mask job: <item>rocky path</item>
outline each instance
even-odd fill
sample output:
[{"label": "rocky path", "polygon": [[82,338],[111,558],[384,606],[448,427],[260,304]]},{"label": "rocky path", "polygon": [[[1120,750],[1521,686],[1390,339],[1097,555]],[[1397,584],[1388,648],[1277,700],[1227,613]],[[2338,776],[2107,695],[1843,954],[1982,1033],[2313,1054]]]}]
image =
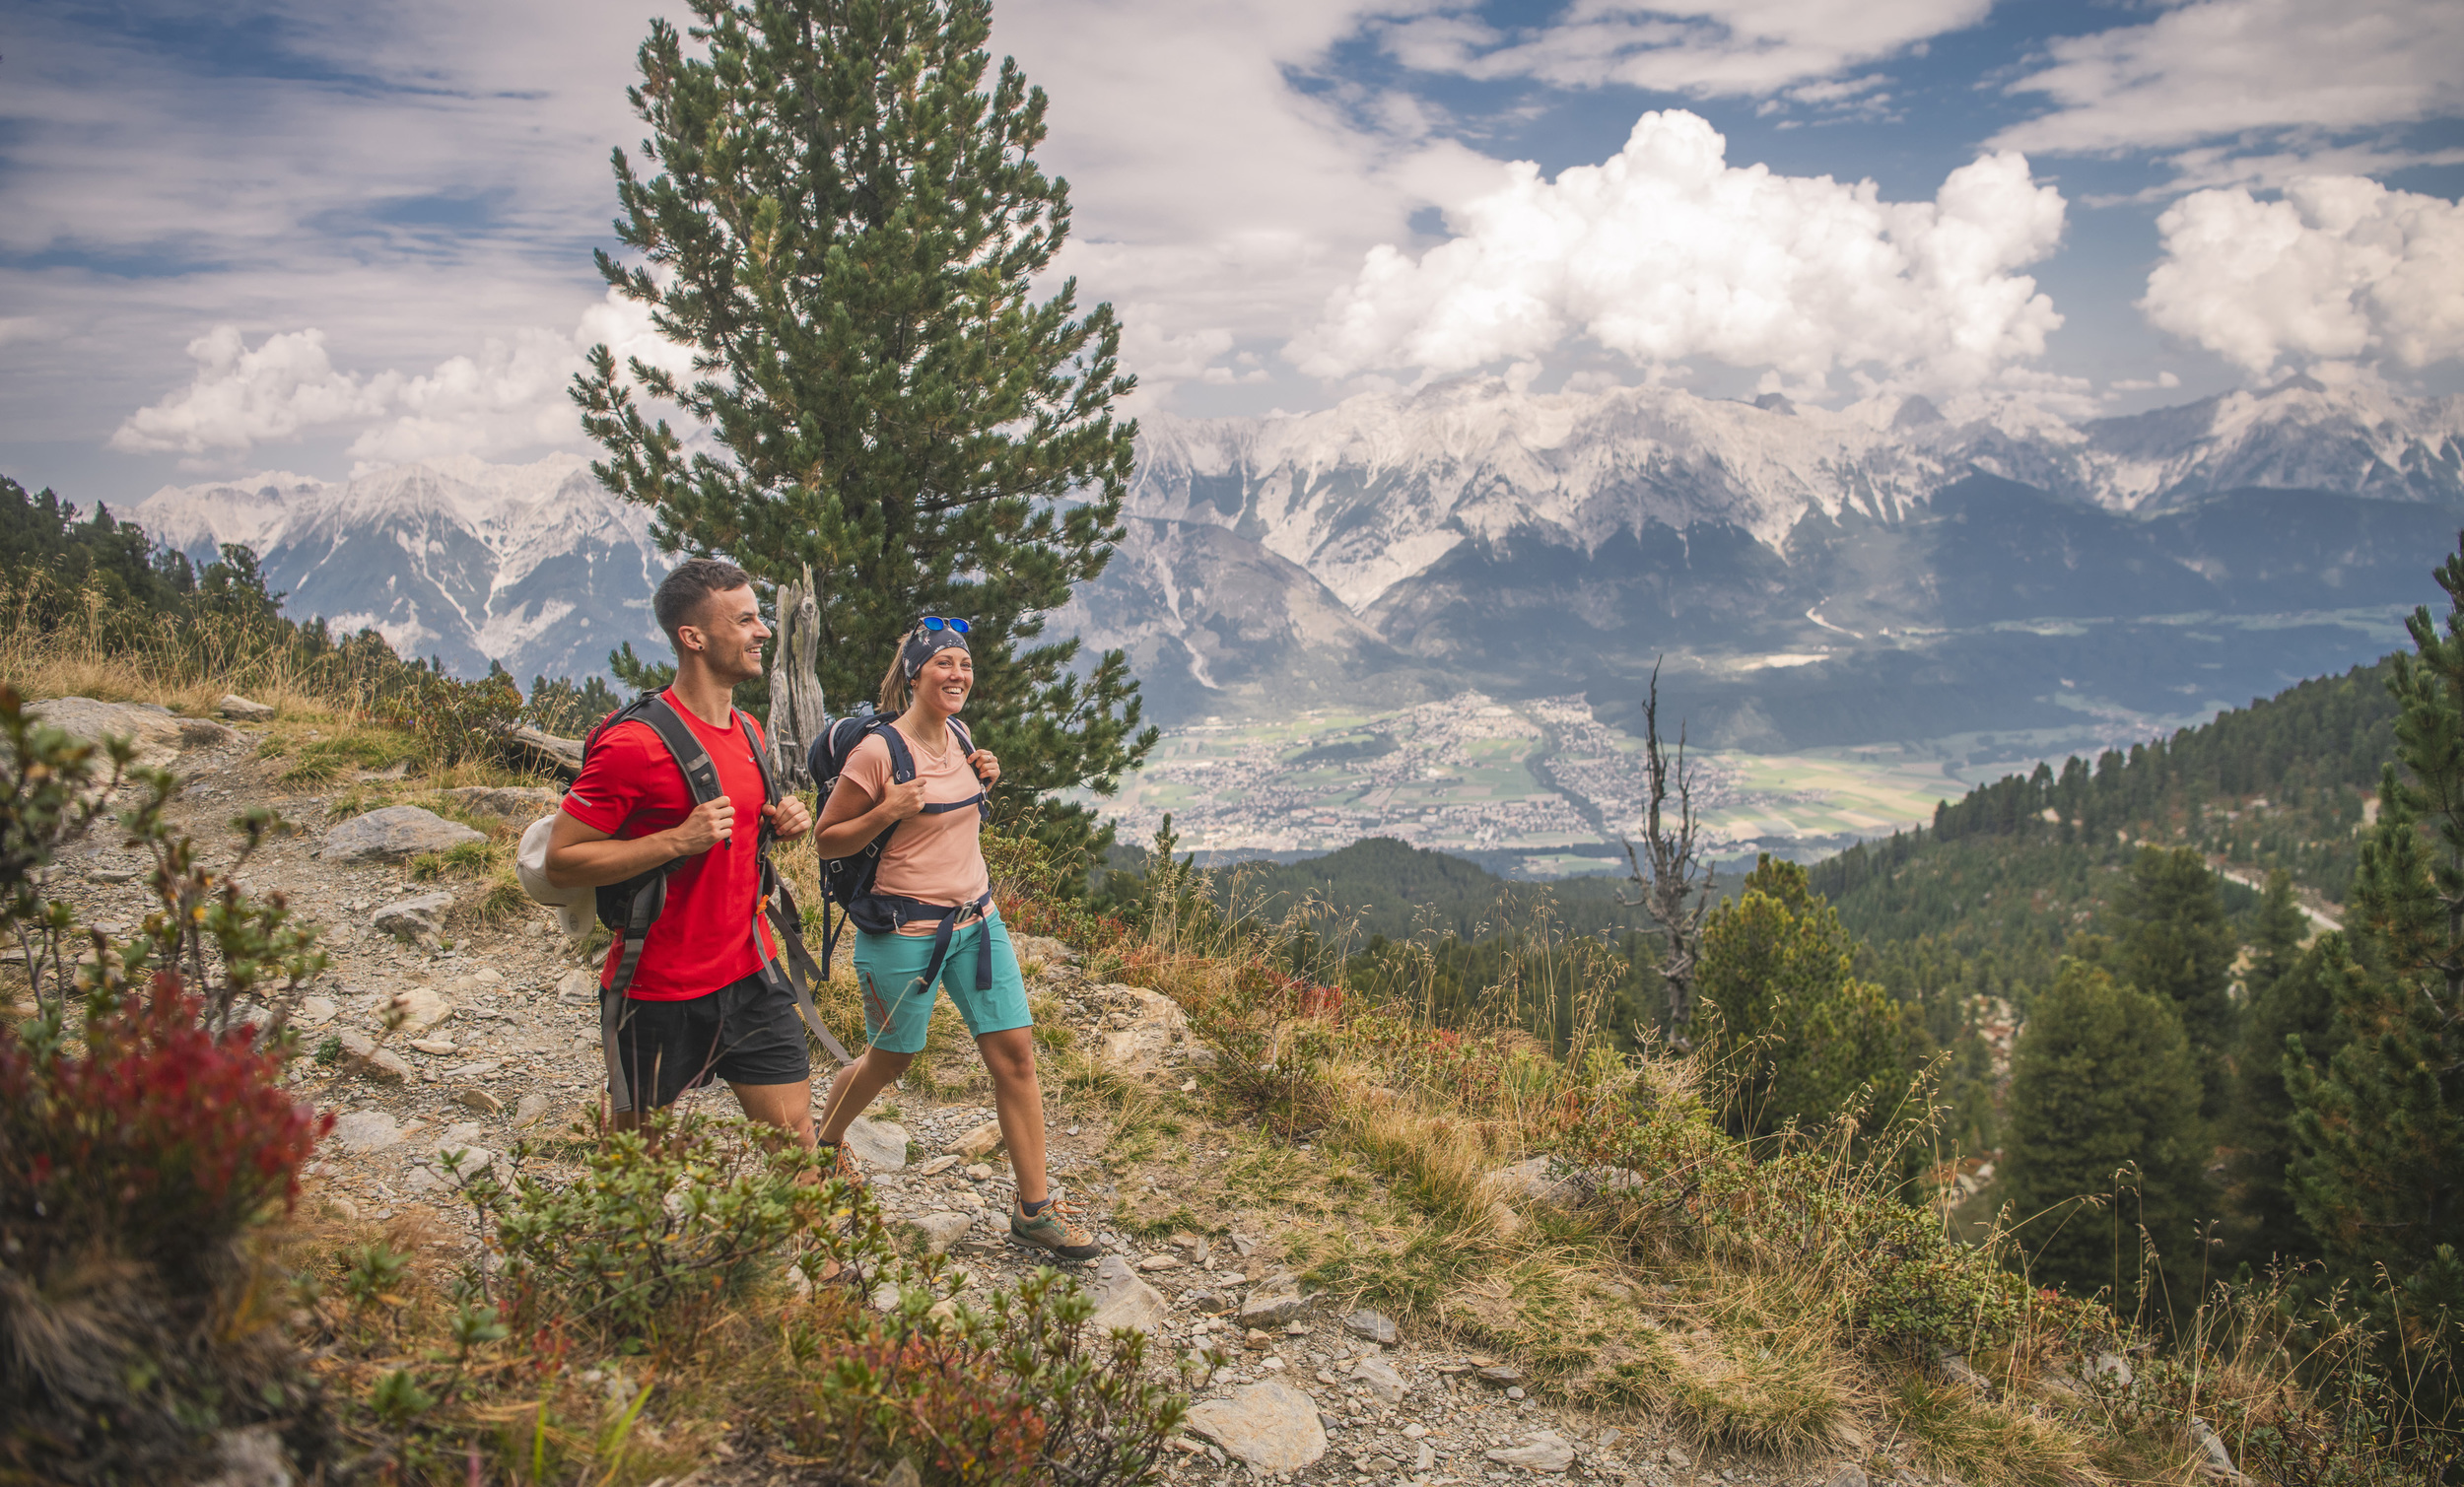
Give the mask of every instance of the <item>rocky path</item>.
[{"label": "rocky path", "polygon": [[[1074,1107],[1057,1081],[1047,1081],[1052,1170],[1058,1185],[1100,1225],[1105,1256],[1078,1269],[1110,1324],[1142,1328],[1169,1354],[1218,1349],[1229,1359],[1205,1384],[1165,1472],[1179,1483],[1382,1483],[1424,1487],[1554,1477],[1694,1487],[1786,1482],[1865,1487],[1854,1464],[1703,1460],[1666,1430],[1581,1418],[1530,1395],[1513,1367],[1309,1292],[1285,1262],[1286,1217],[1270,1192],[1232,1192],[1226,1160],[1266,1138],[1214,1123],[1187,1093],[1194,1048],[1175,1005],[1151,991],[1087,981],[1058,942],[1020,938],[1033,994],[1074,1032],[1077,1045],[1172,1106],[1171,1129],[1125,1152],[1106,1110]],[[218,863],[229,863],[231,815],[247,804],[271,804],[298,827],[242,869],[251,891],[278,891],[322,930],[332,964],[313,983],[297,1019],[325,1057],[293,1065],[299,1093],[339,1119],[308,1171],[310,1200],[341,1218],[411,1221],[439,1247],[476,1250],[477,1233],[440,1154],[458,1150],[464,1175],[504,1161],[523,1136],[550,1134],[595,1106],[600,1082],[594,980],[544,910],[532,908],[490,929],[458,926],[454,895],[475,892],[471,880],[410,881],[406,858],[483,835],[411,805],[333,822],[326,794],[285,789],[246,730],[88,704],[86,727],[149,725],[190,782],[176,814]],[[980,1297],[1039,1261],[1004,1239],[1011,1192],[984,1088],[893,1089],[858,1126],[854,1146],[886,1212],[917,1244],[948,1251]],[[66,852],[46,887],[107,929],[131,930],[146,912],[145,863],[101,832]],[[553,800],[546,790],[469,788],[455,796],[458,814],[524,823]],[[794,1482],[750,1452],[726,1468],[729,1482]],[[1194,1221],[1165,1233],[1151,1220],[1119,1227],[1105,1218],[1180,1213]],[[715,1111],[733,1111],[723,1088],[686,1097]],[[397,1001],[409,1018],[390,1038],[377,1037]]]}]

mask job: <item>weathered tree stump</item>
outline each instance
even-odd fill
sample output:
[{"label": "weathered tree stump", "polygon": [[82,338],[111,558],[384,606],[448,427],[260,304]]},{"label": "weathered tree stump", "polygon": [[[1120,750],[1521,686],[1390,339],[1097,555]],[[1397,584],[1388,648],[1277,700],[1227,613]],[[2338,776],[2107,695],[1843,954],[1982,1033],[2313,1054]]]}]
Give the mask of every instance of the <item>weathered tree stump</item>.
[{"label": "weathered tree stump", "polygon": [[799,790],[814,787],[806,762],[809,745],[826,727],[823,692],[818,679],[819,614],[813,576],[807,565],[800,581],[781,584],[778,591],[779,633],[775,641],[770,673],[770,709],[766,724],[773,775],[786,788]]}]

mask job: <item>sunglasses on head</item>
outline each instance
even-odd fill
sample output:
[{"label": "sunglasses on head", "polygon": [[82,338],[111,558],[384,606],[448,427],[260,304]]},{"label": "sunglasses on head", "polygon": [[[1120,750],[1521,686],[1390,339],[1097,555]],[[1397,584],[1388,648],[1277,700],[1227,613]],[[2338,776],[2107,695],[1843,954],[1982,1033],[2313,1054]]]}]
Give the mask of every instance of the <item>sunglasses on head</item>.
[{"label": "sunglasses on head", "polygon": [[921,629],[927,633],[935,633],[946,630],[961,636],[970,634],[970,624],[964,619],[924,616],[921,623]]}]

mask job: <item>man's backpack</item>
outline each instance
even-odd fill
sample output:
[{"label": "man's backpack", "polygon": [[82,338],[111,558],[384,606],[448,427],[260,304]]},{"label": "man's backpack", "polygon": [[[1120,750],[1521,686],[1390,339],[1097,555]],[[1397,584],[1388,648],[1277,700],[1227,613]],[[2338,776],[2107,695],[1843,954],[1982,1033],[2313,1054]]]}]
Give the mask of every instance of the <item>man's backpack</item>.
[{"label": "man's backpack", "polygon": [[[594,894],[598,921],[623,937],[623,949],[609,984],[602,991],[602,1031],[615,1110],[630,1108],[614,1036],[650,928],[666,907],[666,876],[681,864],[679,859],[617,883],[598,887]],[[843,1065],[853,1058],[822,1022],[811,1001],[808,980],[821,978],[800,937],[800,917],[789,887],[768,856],[776,833],[766,815],[760,820],[754,849],[760,853],[760,880],[754,914],[748,930],[761,951],[760,923],[767,918],[787,964],[762,952],[762,976],[792,994],[801,1016],[827,1048]],[[647,693],[604,718],[583,740],[584,769],[599,742],[621,723],[638,720],[650,726],[678,766],[695,809],[723,794],[714,761],[684,719],[660,693]],[[739,713],[739,728],[762,777],[767,802],[782,798],[751,720]],[[553,814],[525,832],[525,848],[531,835],[553,827]]]},{"label": "man's backpack", "polygon": [[[895,822],[853,854],[823,860],[821,874],[825,893],[823,965],[827,965],[844,922],[867,933],[895,933],[903,924],[938,921],[940,926],[924,984],[927,991],[934,985],[963,906],[942,906],[874,891],[881,856],[898,826]],[[826,802],[858,745],[868,736],[881,736],[890,756],[892,782],[907,783],[917,777],[915,760],[904,735],[893,725],[899,713],[878,713],[867,704],[859,704],[856,713],[830,721],[809,747],[807,764]],[[968,800],[924,804],[924,813],[931,816],[975,807],[983,819],[991,818],[989,794],[981,788]],[[954,716],[947,720],[963,762],[977,753],[968,728]],[[980,957],[979,983],[990,987],[990,937]],[[833,902],[845,912],[840,925],[833,923],[830,909]]]}]

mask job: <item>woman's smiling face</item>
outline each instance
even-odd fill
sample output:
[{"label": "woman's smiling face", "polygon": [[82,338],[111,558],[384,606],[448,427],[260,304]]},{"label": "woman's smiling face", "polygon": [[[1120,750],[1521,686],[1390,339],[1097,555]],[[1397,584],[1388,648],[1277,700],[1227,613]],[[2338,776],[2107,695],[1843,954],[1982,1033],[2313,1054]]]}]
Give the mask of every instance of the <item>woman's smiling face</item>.
[{"label": "woman's smiling face", "polygon": [[973,666],[971,654],[963,648],[951,647],[940,650],[924,663],[912,684],[918,699],[927,700],[939,711],[954,714],[960,711],[973,686]]}]

